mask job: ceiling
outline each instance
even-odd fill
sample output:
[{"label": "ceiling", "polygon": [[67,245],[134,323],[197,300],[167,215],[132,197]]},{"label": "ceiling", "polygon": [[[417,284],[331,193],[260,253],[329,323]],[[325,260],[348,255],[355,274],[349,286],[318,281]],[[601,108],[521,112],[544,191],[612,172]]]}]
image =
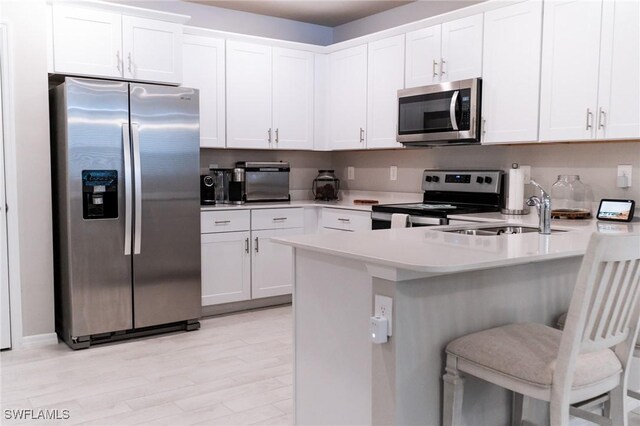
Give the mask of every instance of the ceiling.
[{"label": "ceiling", "polygon": [[195,0],[186,0],[196,3],[247,12],[283,18],[325,26],[333,27],[413,2],[414,0],[407,1],[401,0],[345,0],[341,1],[327,0]]}]

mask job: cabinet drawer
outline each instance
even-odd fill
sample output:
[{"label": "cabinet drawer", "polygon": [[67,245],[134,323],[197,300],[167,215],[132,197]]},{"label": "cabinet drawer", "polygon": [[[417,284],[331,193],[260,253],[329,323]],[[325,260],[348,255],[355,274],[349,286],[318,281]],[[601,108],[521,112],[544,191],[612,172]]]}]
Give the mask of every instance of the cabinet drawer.
[{"label": "cabinet drawer", "polygon": [[299,228],[304,227],[304,213],[303,208],[278,208],[276,209],[266,209],[252,210],[251,214],[252,223],[251,230],[268,229],[276,229]]},{"label": "cabinet drawer", "polygon": [[209,211],[201,212],[201,233],[211,233],[237,231],[246,231],[250,229],[250,212],[241,210],[227,210],[223,211]]},{"label": "cabinet drawer", "polygon": [[324,208],[322,212],[321,225],[325,228],[330,228],[348,231],[354,231],[371,230],[371,216],[370,212],[328,208]]}]

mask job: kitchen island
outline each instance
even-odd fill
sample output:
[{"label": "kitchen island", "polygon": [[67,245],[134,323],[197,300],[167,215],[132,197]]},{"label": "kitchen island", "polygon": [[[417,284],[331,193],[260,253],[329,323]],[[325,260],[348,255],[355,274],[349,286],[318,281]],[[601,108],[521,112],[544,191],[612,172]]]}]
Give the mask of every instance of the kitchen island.
[{"label": "kitchen island", "polygon": [[[329,235],[292,236],[278,241],[295,248],[294,316],[295,320],[295,424],[369,424],[436,425],[441,423],[441,400],[445,345],[457,337],[480,330],[515,322],[536,322],[553,325],[556,317],[567,310],[581,260],[592,232],[597,229],[595,221],[565,221],[561,227],[555,221],[553,228],[568,231],[545,235],[535,233],[493,236],[480,236],[443,232],[434,227],[397,229]],[[467,424],[486,425],[509,424],[510,393],[471,377],[466,381],[463,412]],[[374,314],[374,295],[384,295],[393,298],[392,334],[387,343],[373,345],[369,339],[369,318]],[[492,221],[500,219],[516,224],[538,222],[534,215],[518,219],[492,214],[474,218]],[[640,226],[636,224],[603,229],[612,232],[640,232]],[[534,406],[530,420],[539,421],[544,412]]]}]

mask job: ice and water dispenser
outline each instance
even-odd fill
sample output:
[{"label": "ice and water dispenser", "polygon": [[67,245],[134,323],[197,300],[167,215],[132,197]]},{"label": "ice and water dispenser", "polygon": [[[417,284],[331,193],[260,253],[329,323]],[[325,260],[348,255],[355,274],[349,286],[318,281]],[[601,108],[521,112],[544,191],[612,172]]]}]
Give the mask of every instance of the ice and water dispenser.
[{"label": "ice and water dispenser", "polygon": [[116,170],[82,170],[82,177],[83,199],[83,219],[106,219],[118,217],[118,179]]}]

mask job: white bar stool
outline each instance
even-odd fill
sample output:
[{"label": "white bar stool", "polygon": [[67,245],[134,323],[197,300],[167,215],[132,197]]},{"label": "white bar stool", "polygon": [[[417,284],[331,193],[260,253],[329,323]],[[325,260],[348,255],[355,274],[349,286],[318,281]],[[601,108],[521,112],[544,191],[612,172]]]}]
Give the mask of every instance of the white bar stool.
[{"label": "white bar stool", "polygon": [[[610,395],[610,419],[588,413],[590,420],[605,425],[626,426],[628,421],[624,405],[627,389],[628,365],[634,348],[640,321],[640,234],[608,235],[595,233],[592,237],[580,268],[567,317],[566,328],[562,331],[540,324],[512,324],[475,333],[456,339],[447,346],[446,372],[444,376],[443,421],[444,426],[462,425],[462,407],[464,374],[469,374],[508,389],[516,393],[516,403],[522,403],[523,396],[550,402],[550,422],[552,426],[563,426],[569,423],[570,405],[592,399],[606,393]],[[521,421],[521,412],[517,409],[513,424]]]}]

